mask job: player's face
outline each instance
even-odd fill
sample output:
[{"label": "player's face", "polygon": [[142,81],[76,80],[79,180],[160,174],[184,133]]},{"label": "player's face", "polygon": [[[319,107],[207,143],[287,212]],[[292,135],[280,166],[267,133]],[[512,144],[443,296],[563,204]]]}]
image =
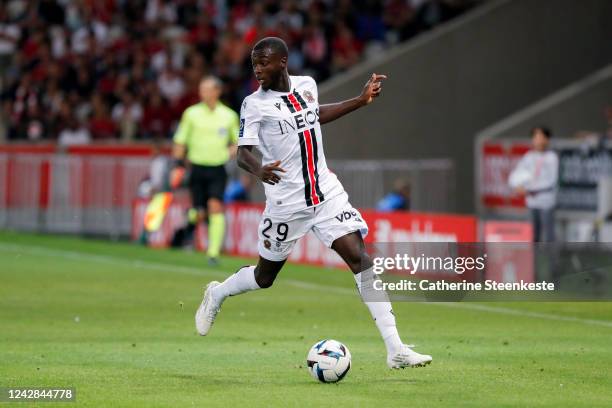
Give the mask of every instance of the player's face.
[{"label": "player's face", "polygon": [[251,56],[253,71],[256,78],[264,90],[267,90],[276,86],[277,85],[282,74],[286,67],[286,57],[281,57],[270,49],[268,48],[262,50],[254,51]]}]

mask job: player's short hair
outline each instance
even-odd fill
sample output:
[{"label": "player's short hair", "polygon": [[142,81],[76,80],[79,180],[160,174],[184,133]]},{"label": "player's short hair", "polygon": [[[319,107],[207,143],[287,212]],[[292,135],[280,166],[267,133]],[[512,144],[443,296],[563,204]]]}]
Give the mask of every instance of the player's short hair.
[{"label": "player's short hair", "polygon": [[201,84],[206,81],[212,81],[216,88],[221,89],[222,89],[223,85],[223,82],[217,77],[213,75],[206,75],[208,76],[204,76],[200,81],[200,85]]},{"label": "player's short hair", "polygon": [[282,57],[288,57],[288,49],[287,45],[283,39],[276,37],[265,37],[256,43],[253,48],[253,52],[260,51],[264,51],[262,50],[268,49]]},{"label": "player's short hair", "polygon": [[536,126],[531,129],[531,136],[532,136],[538,131],[539,131],[548,139],[550,139],[552,137],[552,133],[551,129],[546,126]]}]

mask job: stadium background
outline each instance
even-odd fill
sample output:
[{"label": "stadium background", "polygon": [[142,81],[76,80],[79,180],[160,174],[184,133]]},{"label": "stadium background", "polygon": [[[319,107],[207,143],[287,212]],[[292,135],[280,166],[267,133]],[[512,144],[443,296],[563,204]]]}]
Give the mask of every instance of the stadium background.
[{"label": "stadium background", "polygon": [[[391,406],[609,406],[609,354],[610,307],[608,303],[394,303],[399,325],[418,348],[433,355],[436,362],[424,372],[389,372],[381,361],[381,343],[357,296],[347,273],[313,265],[340,266],[310,235],[297,246],[292,262],[272,289],[228,301],[210,339],[199,339],[192,330],[193,312],[201,300],[201,286],[211,279],[221,279],[253,259],[255,226],[261,211],[262,188],[254,186],[251,202],[228,205],[227,255],[218,269],[206,267],[201,252],[152,250],[122,241],[139,238],[145,198],[138,196],[138,187],[149,172],[154,143],[161,142],[168,153],[171,135],[183,109],[197,100],[196,83],[206,73],[218,74],[226,83],[222,99],[235,108],[255,88],[248,61],[249,47],[263,35],[278,34],[290,43],[292,72],[313,75],[319,81],[321,103],[355,96],[372,71],[389,74],[383,97],[362,111],[324,127],[327,159],[372,228],[369,241],[529,241],[531,232],[523,202],[512,195],[506,182],[509,170],[528,147],[528,129],[544,122],[555,131],[554,147],[561,154],[560,207],[556,217],[561,241],[612,241],[609,219],[612,121],[612,2],[605,0],[388,0],[380,1],[60,0],[0,1],[0,372],[1,386],[71,385],[77,387],[79,406],[223,406],[248,400],[252,406],[290,405]],[[350,346],[356,366],[339,387],[316,388],[302,366],[304,353],[316,340],[335,336]],[[384,213],[374,207],[399,179],[411,184],[411,211]],[[152,246],[165,246],[174,228],[183,224],[188,197],[183,192],[172,207],[160,232],[151,237]],[[519,256],[497,260],[520,272],[513,279],[532,277],[534,256],[529,248]],[[83,144],[61,135],[66,129],[75,131]],[[198,230],[197,247],[205,246],[205,233]]]},{"label": "stadium background", "polygon": [[[130,231],[132,206],[138,182],[146,173],[150,142],[170,139],[183,108],[197,101],[196,83],[204,74],[213,73],[225,81],[223,100],[234,108],[256,87],[249,65],[249,47],[264,35],[280,35],[291,47],[290,72],[312,75],[320,82],[322,103],[354,96],[371,70],[389,74],[384,96],[365,113],[326,126],[326,148],[332,167],[339,174],[357,206],[371,209],[399,178],[411,183],[411,209],[415,211],[471,214],[486,219],[525,219],[522,202],[513,198],[503,181],[512,165],[525,149],[526,131],[535,123],[547,123],[565,143],[566,157],[582,162],[564,173],[572,172],[561,195],[566,198],[558,217],[563,230],[562,240],[589,240],[596,220],[606,217],[597,194],[597,182],[606,171],[605,163],[591,172],[598,153],[591,140],[610,131],[610,63],[612,59],[610,18],[612,6],[607,0],[571,1],[468,1],[464,0],[227,2],[221,1],[11,1],[2,3],[1,81],[0,148],[0,225],[20,229],[127,236]],[[78,131],[85,143],[60,137],[66,128]],[[263,198],[260,185],[251,193],[255,202]],[[578,155],[584,148],[596,151],[588,157]]]}]

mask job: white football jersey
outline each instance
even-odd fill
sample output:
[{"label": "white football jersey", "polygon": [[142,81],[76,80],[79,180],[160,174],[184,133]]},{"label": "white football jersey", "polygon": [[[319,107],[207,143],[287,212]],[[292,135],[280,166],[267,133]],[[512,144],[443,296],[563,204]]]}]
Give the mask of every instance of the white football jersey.
[{"label": "white football jersey", "polygon": [[321,130],[319,120],[319,109],[317,85],[313,78],[306,76],[290,76],[290,92],[259,89],[244,99],[241,110],[238,146],[250,145],[256,146],[263,156],[263,164],[269,164],[280,159],[280,165],[287,173],[278,173],[282,179],[275,186],[264,183],[266,198],[266,212],[277,214],[297,212],[309,207],[313,207],[344,192],[344,188],[335,175],[328,169],[324,155]]}]

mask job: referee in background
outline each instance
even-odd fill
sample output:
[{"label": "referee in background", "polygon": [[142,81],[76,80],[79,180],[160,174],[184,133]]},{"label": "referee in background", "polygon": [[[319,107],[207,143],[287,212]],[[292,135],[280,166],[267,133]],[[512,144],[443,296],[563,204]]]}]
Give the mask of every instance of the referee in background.
[{"label": "referee in background", "polygon": [[199,88],[201,102],[187,108],[183,114],[174,137],[173,157],[177,168],[185,168],[187,160],[191,163],[191,173],[189,183],[192,199],[193,207],[197,212],[197,224],[203,223],[208,215],[208,261],[210,265],[217,265],[225,234],[225,223],[223,197],[227,179],[225,164],[235,155],[239,129],[239,117],[237,113],[219,101],[223,84],[217,77],[207,76],[200,81]]}]

